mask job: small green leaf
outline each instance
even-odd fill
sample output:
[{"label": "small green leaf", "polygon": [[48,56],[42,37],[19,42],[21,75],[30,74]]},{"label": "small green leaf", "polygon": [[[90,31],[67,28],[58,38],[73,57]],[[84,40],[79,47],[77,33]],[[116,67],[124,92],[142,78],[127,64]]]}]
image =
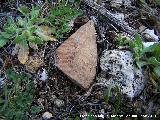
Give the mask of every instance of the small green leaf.
[{"label": "small green leaf", "polygon": [[156,4],[159,5],[160,5],[160,0],[155,0]]},{"label": "small green leaf", "polygon": [[28,28],[28,29],[32,35],[37,29],[37,26],[34,25]]},{"label": "small green leaf", "polygon": [[160,66],[156,66],[154,69],[154,71],[159,78],[160,76]]},{"label": "small green leaf", "polygon": [[87,115],[87,120],[96,120],[96,119],[92,113],[90,111]]},{"label": "small green leaf", "polygon": [[145,0],[140,0],[140,2],[141,4],[145,4]]},{"label": "small green leaf", "polygon": [[26,19],[24,19],[20,17],[18,17],[17,20],[19,25],[22,26],[26,25],[26,21],[27,23]]},{"label": "small green leaf", "polygon": [[4,26],[4,31],[8,33],[14,34],[15,33],[17,29],[17,25],[15,23],[13,18],[12,17],[8,17],[7,20],[6,24]]},{"label": "small green leaf", "polygon": [[4,101],[0,96],[0,104],[4,103]]},{"label": "small green leaf", "polygon": [[17,76],[13,69],[7,69],[6,73],[9,80],[11,80],[15,81],[17,78]]},{"label": "small green leaf", "polygon": [[81,120],[80,117],[77,116],[73,119],[76,120]]},{"label": "small green leaf", "polygon": [[0,32],[0,36],[1,36],[6,39],[11,39],[13,35],[13,34],[5,32]]},{"label": "small green leaf", "polygon": [[7,24],[5,25],[8,25],[15,24],[14,19],[13,17],[9,16],[7,19]]},{"label": "small green leaf", "polygon": [[160,45],[159,43],[156,43],[152,45],[143,49],[142,51],[142,55],[143,54],[147,52],[155,52],[153,51],[158,50],[160,55]]},{"label": "small green leaf", "polygon": [[23,39],[25,39],[23,35],[21,34],[22,35],[17,35],[16,39],[15,37],[15,42],[16,44],[21,43]]},{"label": "small green leaf", "polygon": [[143,45],[144,47],[143,42],[139,34],[136,34],[135,37],[134,44],[137,46],[134,46],[140,48],[138,49],[143,49]]},{"label": "small green leaf", "polygon": [[15,119],[19,120],[23,120],[24,115],[22,114],[24,114],[23,111],[17,111],[16,110]]},{"label": "small green leaf", "polygon": [[136,61],[136,63],[138,67],[139,68],[140,68],[148,64],[146,61]]},{"label": "small green leaf", "polygon": [[110,86],[107,90],[106,88],[104,99],[107,104],[108,104],[109,99],[111,96],[111,88]]},{"label": "small green leaf", "polygon": [[37,6],[36,8],[33,4],[30,14],[32,23],[38,22],[36,21],[39,16],[40,10]]},{"label": "small green leaf", "polygon": [[5,46],[8,40],[3,38],[2,39],[0,35],[0,48],[4,46],[4,44]]},{"label": "small green leaf", "polygon": [[40,112],[40,108],[37,106],[32,106],[31,108],[31,112],[32,114],[36,114]]},{"label": "small green leaf", "polygon": [[30,11],[26,5],[21,5],[18,9],[23,15],[27,15]]},{"label": "small green leaf", "polygon": [[160,65],[160,62],[158,61],[157,60],[155,57],[150,57],[147,61],[148,64],[152,64],[152,65],[156,66]]},{"label": "small green leaf", "polygon": [[39,37],[34,36],[30,36],[28,39],[28,41],[29,41],[36,44],[43,44],[43,39]]}]

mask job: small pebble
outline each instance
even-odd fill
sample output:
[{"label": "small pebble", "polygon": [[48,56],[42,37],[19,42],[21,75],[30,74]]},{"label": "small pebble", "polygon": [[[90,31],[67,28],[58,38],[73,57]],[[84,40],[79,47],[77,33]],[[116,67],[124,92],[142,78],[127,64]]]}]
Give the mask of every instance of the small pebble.
[{"label": "small pebble", "polygon": [[64,101],[59,99],[55,99],[54,104],[58,107],[60,107],[64,106]]},{"label": "small pebble", "polygon": [[123,1],[121,0],[113,0],[110,2],[112,7],[119,8],[123,3]]},{"label": "small pebble", "polygon": [[116,13],[111,15],[115,16],[114,17],[120,21],[124,21],[124,14],[122,13]]},{"label": "small pebble", "polygon": [[159,39],[157,35],[155,35],[154,30],[147,29],[143,32],[142,33],[143,37],[146,39],[148,40],[146,41],[154,42],[158,42]]},{"label": "small pebble", "polygon": [[42,115],[43,119],[47,120],[52,118],[53,117],[51,113],[50,112],[46,112]]},{"label": "small pebble", "polygon": [[38,72],[39,80],[46,81],[48,78],[48,74],[46,69],[44,68],[40,69]]}]

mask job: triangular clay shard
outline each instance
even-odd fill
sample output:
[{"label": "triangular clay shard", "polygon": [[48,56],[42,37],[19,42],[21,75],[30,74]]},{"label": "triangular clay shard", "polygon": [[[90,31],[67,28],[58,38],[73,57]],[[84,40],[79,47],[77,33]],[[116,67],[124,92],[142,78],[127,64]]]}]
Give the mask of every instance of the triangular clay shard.
[{"label": "triangular clay shard", "polygon": [[84,25],[82,26],[73,34],[61,45],[58,47],[55,53],[56,53],[55,62],[56,60],[56,66],[68,76],[74,82],[82,88],[84,89],[88,89],[93,81],[94,78],[96,73],[97,59],[97,51],[96,36],[96,32],[93,21],[89,21]]}]

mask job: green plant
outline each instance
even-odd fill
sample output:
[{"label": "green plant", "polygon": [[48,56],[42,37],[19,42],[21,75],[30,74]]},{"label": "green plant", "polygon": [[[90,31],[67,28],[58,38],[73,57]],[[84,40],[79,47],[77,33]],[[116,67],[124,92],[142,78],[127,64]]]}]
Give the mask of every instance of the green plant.
[{"label": "green plant", "polygon": [[79,9],[72,6],[68,4],[67,5],[62,4],[58,5],[55,7],[50,9],[50,13],[49,14],[47,18],[46,16],[45,23],[50,25],[52,28],[52,32],[56,38],[63,38],[64,33],[66,33],[70,31],[71,29],[70,23],[72,19],[76,18],[77,16],[82,15],[82,13]]},{"label": "green plant", "polygon": [[154,4],[156,5],[160,5],[160,0],[153,0]]},{"label": "green plant", "polygon": [[[151,77],[151,79],[158,80],[160,77],[160,43],[156,43],[148,47],[144,47],[143,41],[142,40],[139,34],[136,34],[135,38],[132,42],[131,40],[126,38],[122,38],[120,34],[117,40],[118,42],[118,44],[122,45],[126,45],[128,44],[133,50],[134,54],[134,58],[137,66],[140,68],[144,66],[145,66],[149,69]],[[159,83],[160,83],[160,81],[156,81]],[[155,81],[154,83],[156,83]],[[158,86],[157,84],[156,86]]]},{"label": "green plant", "polygon": [[[6,24],[4,25],[4,29],[0,34],[0,47],[2,47],[8,43],[9,41],[13,41],[18,47],[19,48],[18,57],[19,61],[23,64],[25,64],[28,59],[29,51],[29,45],[33,45],[42,44],[47,41],[56,41],[55,37],[58,38],[62,38],[64,33],[68,33],[71,29],[70,25],[69,25],[72,19],[82,14],[82,12],[74,7],[67,4],[59,4],[49,10],[49,15],[44,18],[40,15],[40,13],[41,9],[39,7],[32,5],[31,11],[27,6],[23,5],[19,8],[19,10],[23,16],[24,17],[18,17],[15,21],[13,17],[8,17]],[[50,27],[45,25],[48,24],[50,25]]]},{"label": "green plant", "polygon": [[115,87],[110,87],[105,90],[104,95],[104,99],[106,104],[108,104],[108,103],[110,99],[110,97],[113,97],[113,95],[116,95],[115,100],[113,104],[114,109],[114,113],[118,113],[120,110],[121,104],[122,106],[122,100],[121,102],[122,98],[122,95],[119,87],[117,86],[113,86]]},{"label": "green plant", "polygon": [[[160,0],[149,0],[150,3],[156,5],[160,5]],[[146,4],[145,0],[140,0],[141,5],[142,4]]]},{"label": "green plant", "polygon": [[[49,15],[44,18],[41,18],[40,15],[40,8],[36,6],[32,5],[32,9],[30,10],[27,6],[23,5],[19,8],[19,10],[22,14],[25,17],[18,17],[15,22],[13,18],[14,17],[9,17],[4,27],[4,31],[2,32],[0,32],[0,47],[2,47],[9,41],[13,39],[14,39],[14,43],[19,44],[21,44],[24,48],[28,49],[28,42],[34,43],[37,44],[41,44],[45,41],[52,41],[53,39],[53,35],[47,35],[46,32],[52,34],[53,34],[57,37],[55,38],[62,38],[64,33],[69,32],[69,31],[71,28],[69,24],[70,21],[77,16],[82,14],[82,12],[74,7],[69,5],[60,4],[50,9],[49,14]],[[49,24],[52,28],[49,28],[44,30],[44,27],[39,26],[43,23],[44,24],[45,23]],[[52,29],[51,33],[50,30],[50,29]]]},{"label": "green plant", "polygon": [[109,101],[109,99],[111,96],[111,87],[108,87],[104,92],[104,100],[107,105]]},{"label": "green plant", "polygon": [[82,1],[80,0],[56,0],[57,5],[58,4],[62,4],[66,5],[69,4],[80,3]]},{"label": "green plant", "polygon": [[0,32],[0,47],[2,47],[8,42],[13,40],[13,41],[17,46],[19,49],[18,57],[19,61],[23,64],[28,60],[29,49],[29,45],[33,44],[34,43],[35,45],[44,43],[46,41],[51,41],[55,40],[53,36],[48,32],[50,28],[46,29],[39,25],[42,24],[44,20],[44,18],[39,17],[40,12],[40,8],[36,7],[33,4],[31,11],[27,6],[23,5],[19,8],[19,10],[23,16],[24,17],[19,17],[14,20],[13,17],[8,17],[6,24],[5,23],[3,32]]},{"label": "green plant", "polygon": [[7,22],[4,27],[4,31],[2,32],[0,32],[0,41],[1,45],[0,47],[2,47],[10,40],[14,39],[14,42],[17,44],[21,44],[23,47],[28,48],[28,43],[26,42],[33,42],[37,44],[42,43],[43,39],[36,35],[35,36],[35,32],[38,28],[38,24],[42,23],[43,21],[44,20],[39,18],[39,13],[40,9],[37,7],[32,6],[32,8],[30,12],[29,8],[23,5],[23,6],[20,7],[19,10],[24,16],[25,17],[20,17],[16,18],[16,21],[14,21],[13,17],[8,17]]},{"label": "green plant", "polygon": [[96,118],[90,111],[87,115],[87,116],[86,120],[96,120]]},{"label": "green plant", "polygon": [[134,53],[134,58],[136,62],[140,60],[142,53],[142,51],[144,47],[142,40],[139,34],[137,34],[136,33],[135,38],[132,42],[128,37],[122,36],[120,33],[117,39],[117,44],[120,45],[128,45],[133,49]]},{"label": "green plant", "polygon": [[31,104],[33,100],[33,92],[34,94],[33,87],[33,81],[31,81],[30,77],[28,74],[22,73],[19,74],[12,70],[13,69],[9,69],[6,71],[7,79],[7,80],[1,92],[0,97],[0,117],[2,117],[7,120],[24,120],[28,118],[27,113],[28,115],[29,109],[31,109],[31,113],[35,113],[39,111],[39,108],[35,106],[31,107]]},{"label": "green plant", "polygon": [[[114,110],[113,111],[114,116],[115,115],[119,114],[117,113],[120,112],[121,109],[120,109],[122,106],[122,94],[119,87],[117,86],[112,87],[112,86],[108,88],[107,88],[104,93],[104,100],[107,105],[110,101],[113,106]],[[116,116],[116,117],[110,119],[114,120],[118,120],[120,119]],[[110,98],[113,97],[115,98],[114,101],[111,101]]]}]

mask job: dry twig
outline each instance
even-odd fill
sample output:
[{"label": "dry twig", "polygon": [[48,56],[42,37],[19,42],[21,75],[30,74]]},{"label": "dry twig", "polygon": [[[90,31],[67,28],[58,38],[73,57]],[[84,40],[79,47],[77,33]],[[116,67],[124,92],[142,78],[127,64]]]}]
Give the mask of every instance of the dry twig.
[{"label": "dry twig", "polygon": [[129,27],[127,23],[123,21],[121,21],[114,17],[109,10],[108,10],[104,7],[99,5],[91,0],[83,0],[83,3],[90,7],[97,12],[99,12],[99,13],[107,18],[107,22],[109,22],[115,26],[119,28],[123,31],[127,33],[132,36],[136,33],[136,30],[132,29],[134,28]]}]

